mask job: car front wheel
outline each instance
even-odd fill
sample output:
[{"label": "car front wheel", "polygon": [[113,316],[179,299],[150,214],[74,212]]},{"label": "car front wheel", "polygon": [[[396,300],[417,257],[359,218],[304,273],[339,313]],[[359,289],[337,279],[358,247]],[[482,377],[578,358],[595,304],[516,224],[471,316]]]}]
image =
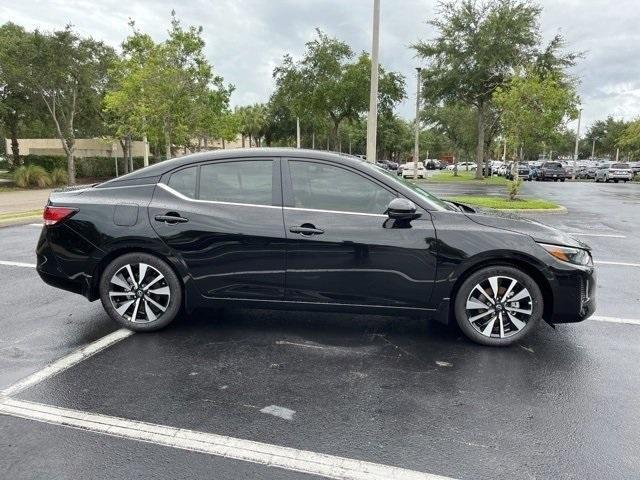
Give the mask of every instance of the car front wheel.
[{"label": "car front wheel", "polygon": [[138,331],[152,331],[160,329],[166,326],[176,318],[182,306],[182,290],[179,278],[170,266],[162,260],[152,255],[144,253],[129,253],[121,256],[112,261],[105,269],[102,274],[99,286],[100,299],[105,310],[114,321],[131,330]]},{"label": "car front wheel", "polygon": [[454,310],[457,323],[465,335],[476,343],[491,346],[506,346],[521,340],[534,329],[542,317],[544,305],[541,290],[535,281],[527,274],[516,268],[508,266],[495,266],[484,268],[470,275],[460,286],[455,299]]}]

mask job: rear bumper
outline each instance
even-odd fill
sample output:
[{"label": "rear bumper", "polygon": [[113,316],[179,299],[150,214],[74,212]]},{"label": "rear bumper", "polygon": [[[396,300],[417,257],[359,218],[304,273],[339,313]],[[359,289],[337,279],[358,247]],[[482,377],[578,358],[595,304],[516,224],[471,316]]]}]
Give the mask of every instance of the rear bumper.
[{"label": "rear bumper", "polygon": [[36,265],[36,270],[43,281],[47,284],[54,287],[85,296],[88,300],[95,300],[92,297],[92,277],[83,272],[72,274],[68,273],[62,268],[54,250],[48,238],[47,228],[43,227],[36,249],[37,260]]}]

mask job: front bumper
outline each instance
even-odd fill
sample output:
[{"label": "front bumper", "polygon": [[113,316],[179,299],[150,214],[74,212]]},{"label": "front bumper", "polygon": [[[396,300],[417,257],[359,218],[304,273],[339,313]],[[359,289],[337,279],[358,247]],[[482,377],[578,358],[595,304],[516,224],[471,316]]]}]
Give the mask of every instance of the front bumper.
[{"label": "front bumper", "polygon": [[570,323],[583,321],[593,314],[596,308],[596,301],[595,297],[596,287],[596,277],[594,267],[587,267],[578,269],[559,272],[555,272],[555,279],[552,286],[553,304],[553,310],[549,318],[544,319],[551,323]]}]

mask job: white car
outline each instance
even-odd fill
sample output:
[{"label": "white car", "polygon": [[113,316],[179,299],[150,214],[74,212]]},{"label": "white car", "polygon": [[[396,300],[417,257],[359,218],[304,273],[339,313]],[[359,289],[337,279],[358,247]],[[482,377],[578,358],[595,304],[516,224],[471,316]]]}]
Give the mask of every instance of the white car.
[{"label": "white car", "polygon": [[[457,167],[458,171],[466,171],[475,170],[476,166],[475,162],[459,162],[458,164],[457,162]],[[456,165],[452,164],[447,166],[447,170],[451,171],[454,170],[455,166]]]},{"label": "white car", "polygon": [[[401,174],[403,178],[414,178],[414,162],[408,162],[400,166],[399,171],[401,168]],[[417,167],[417,178],[426,178],[426,170],[422,162],[418,162]]]},{"label": "white car", "polygon": [[596,171],[595,182],[603,181],[608,182],[612,181],[616,183],[620,181],[626,182],[633,180],[633,171],[628,163],[610,163],[612,164],[601,165]]}]

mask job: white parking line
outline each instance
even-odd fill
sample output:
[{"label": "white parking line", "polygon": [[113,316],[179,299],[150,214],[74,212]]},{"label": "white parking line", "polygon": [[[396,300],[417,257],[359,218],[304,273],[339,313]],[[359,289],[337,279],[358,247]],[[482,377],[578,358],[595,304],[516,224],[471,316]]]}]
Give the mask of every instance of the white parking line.
[{"label": "white parking line", "polygon": [[26,263],[22,262],[4,261],[0,261],[0,265],[9,266],[22,267],[35,268],[37,264]]},{"label": "white parking line", "polygon": [[595,315],[589,317],[589,321],[590,320],[605,322],[625,324],[640,325],[640,319],[634,319],[614,317]]},{"label": "white parking line", "polygon": [[7,398],[0,403],[0,413],[17,417],[103,434],[192,451],[314,475],[341,480],[452,480],[452,478],[380,464],[247,440],[220,435],[131,420]]},{"label": "white parking line", "polygon": [[625,235],[613,234],[605,234],[593,233],[573,232],[569,232],[568,235],[586,236],[591,237],[598,237],[619,238],[626,238],[626,236]]},{"label": "white parking line", "polygon": [[45,224],[41,223],[32,223],[30,224],[27,225],[29,226],[41,227]]},{"label": "white parking line", "polygon": [[106,348],[135,333],[123,328],[109,334],[89,344],[50,364],[41,370],[23,379],[1,391],[0,396],[8,396],[13,395],[61,372],[75,365]]},{"label": "white parking line", "polygon": [[594,261],[594,264],[599,265],[608,265],[623,266],[640,267],[640,263],[629,263],[625,262],[609,261]]}]

